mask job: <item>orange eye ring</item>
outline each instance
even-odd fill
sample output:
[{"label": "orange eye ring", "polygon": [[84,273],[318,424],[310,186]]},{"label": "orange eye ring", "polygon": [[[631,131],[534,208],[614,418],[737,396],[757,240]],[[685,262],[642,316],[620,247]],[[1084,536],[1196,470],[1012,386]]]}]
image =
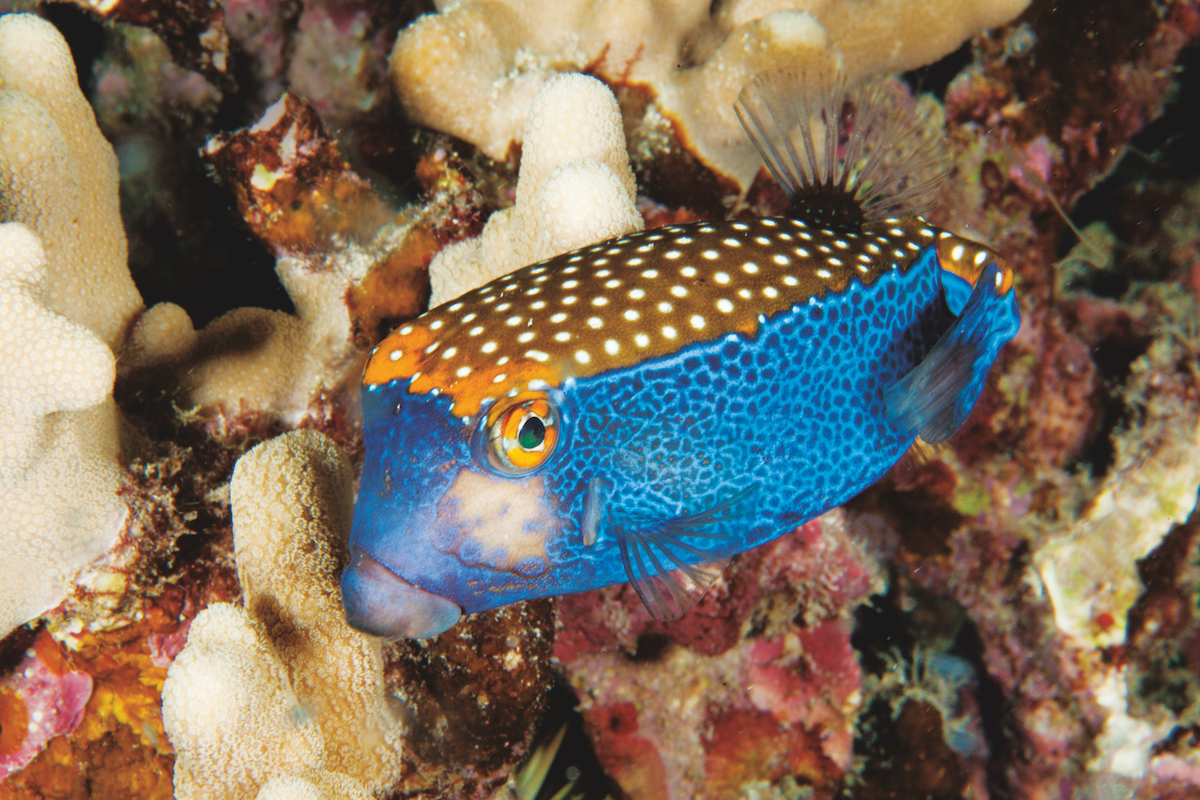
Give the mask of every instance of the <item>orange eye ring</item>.
[{"label": "orange eye ring", "polygon": [[512,475],[526,474],[544,465],[554,453],[560,440],[560,419],[555,406],[548,396],[539,392],[520,395],[502,401],[489,411],[486,421],[486,454],[490,466],[500,472]]}]

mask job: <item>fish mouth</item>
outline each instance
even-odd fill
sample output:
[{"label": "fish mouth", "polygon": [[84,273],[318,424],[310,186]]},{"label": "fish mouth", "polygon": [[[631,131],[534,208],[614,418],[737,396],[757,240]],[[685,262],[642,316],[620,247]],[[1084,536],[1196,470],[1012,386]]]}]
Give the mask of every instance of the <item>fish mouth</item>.
[{"label": "fish mouth", "polygon": [[412,585],[355,547],[351,554],[351,562],[343,573],[340,581],[345,618],[350,626],[363,633],[393,641],[403,638],[427,638],[440,634],[454,625],[462,615],[462,608],[448,599],[431,593]]}]

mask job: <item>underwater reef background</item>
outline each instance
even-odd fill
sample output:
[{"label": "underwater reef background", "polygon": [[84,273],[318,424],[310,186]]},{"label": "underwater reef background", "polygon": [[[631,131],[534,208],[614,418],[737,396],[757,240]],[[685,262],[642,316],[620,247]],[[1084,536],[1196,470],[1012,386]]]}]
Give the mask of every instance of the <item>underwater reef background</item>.
[{"label": "underwater reef background", "polygon": [[[869,2],[565,3],[386,3],[375,0],[138,0],[1,3],[0,25],[0,798],[336,797],[833,798],[1185,798],[1200,794],[1200,137],[1191,112],[1200,98],[1198,1]],[[521,134],[535,92],[555,72],[583,71],[604,80],[619,102],[626,153],[591,157],[633,173],[637,194],[594,209],[602,223],[632,206],[645,226],[785,211],[785,199],[739,143],[729,107],[743,81],[768,66],[838,62],[854,80],[881,70],[899,75],[891,88],[943,137],[951,170],[930,221],[997,249],[1016,271],[1023,327],[1001,354],[971,419],[949,442],[906,460],[848,504],[738,558],[699,604],[673,623],[652,620],[629,585],[478,613],[435,639],[382,644],[345,626],[336,592],[362,444],[357,382],[367,351],[395,327],[502,262],[522,265],[539,215],[518,203],[543,188],[532,167],[573,153],[573,128],[523,149]],[[512,226],[512,253],[476,255],[490,219]]]}]

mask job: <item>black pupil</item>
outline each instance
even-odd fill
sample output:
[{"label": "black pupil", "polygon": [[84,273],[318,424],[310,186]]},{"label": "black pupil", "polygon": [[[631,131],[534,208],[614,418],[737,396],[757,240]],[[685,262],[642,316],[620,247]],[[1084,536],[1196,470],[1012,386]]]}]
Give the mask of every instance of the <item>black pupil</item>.
[{"label": "black pupil", "polygon": [[521,423],[517,436],[517,442],[522,448],[528,450],[538,447],[543,443],[545,436],[545,425],[541,418],[531,415]]}]

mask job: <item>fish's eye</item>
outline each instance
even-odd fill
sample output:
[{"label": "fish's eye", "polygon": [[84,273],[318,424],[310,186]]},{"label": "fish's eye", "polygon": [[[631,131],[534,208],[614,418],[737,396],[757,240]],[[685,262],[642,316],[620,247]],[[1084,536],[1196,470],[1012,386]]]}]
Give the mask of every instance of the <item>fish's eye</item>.
[{"label": "fish's eye", "polygon": [[543,465],[555,451],[559,438],[559,421],[554,406],[548,398],[540,396],[517,398],[498,407],[488,415],[487,456],[492,467],[509,474],[523,474],[534,470]]}]

